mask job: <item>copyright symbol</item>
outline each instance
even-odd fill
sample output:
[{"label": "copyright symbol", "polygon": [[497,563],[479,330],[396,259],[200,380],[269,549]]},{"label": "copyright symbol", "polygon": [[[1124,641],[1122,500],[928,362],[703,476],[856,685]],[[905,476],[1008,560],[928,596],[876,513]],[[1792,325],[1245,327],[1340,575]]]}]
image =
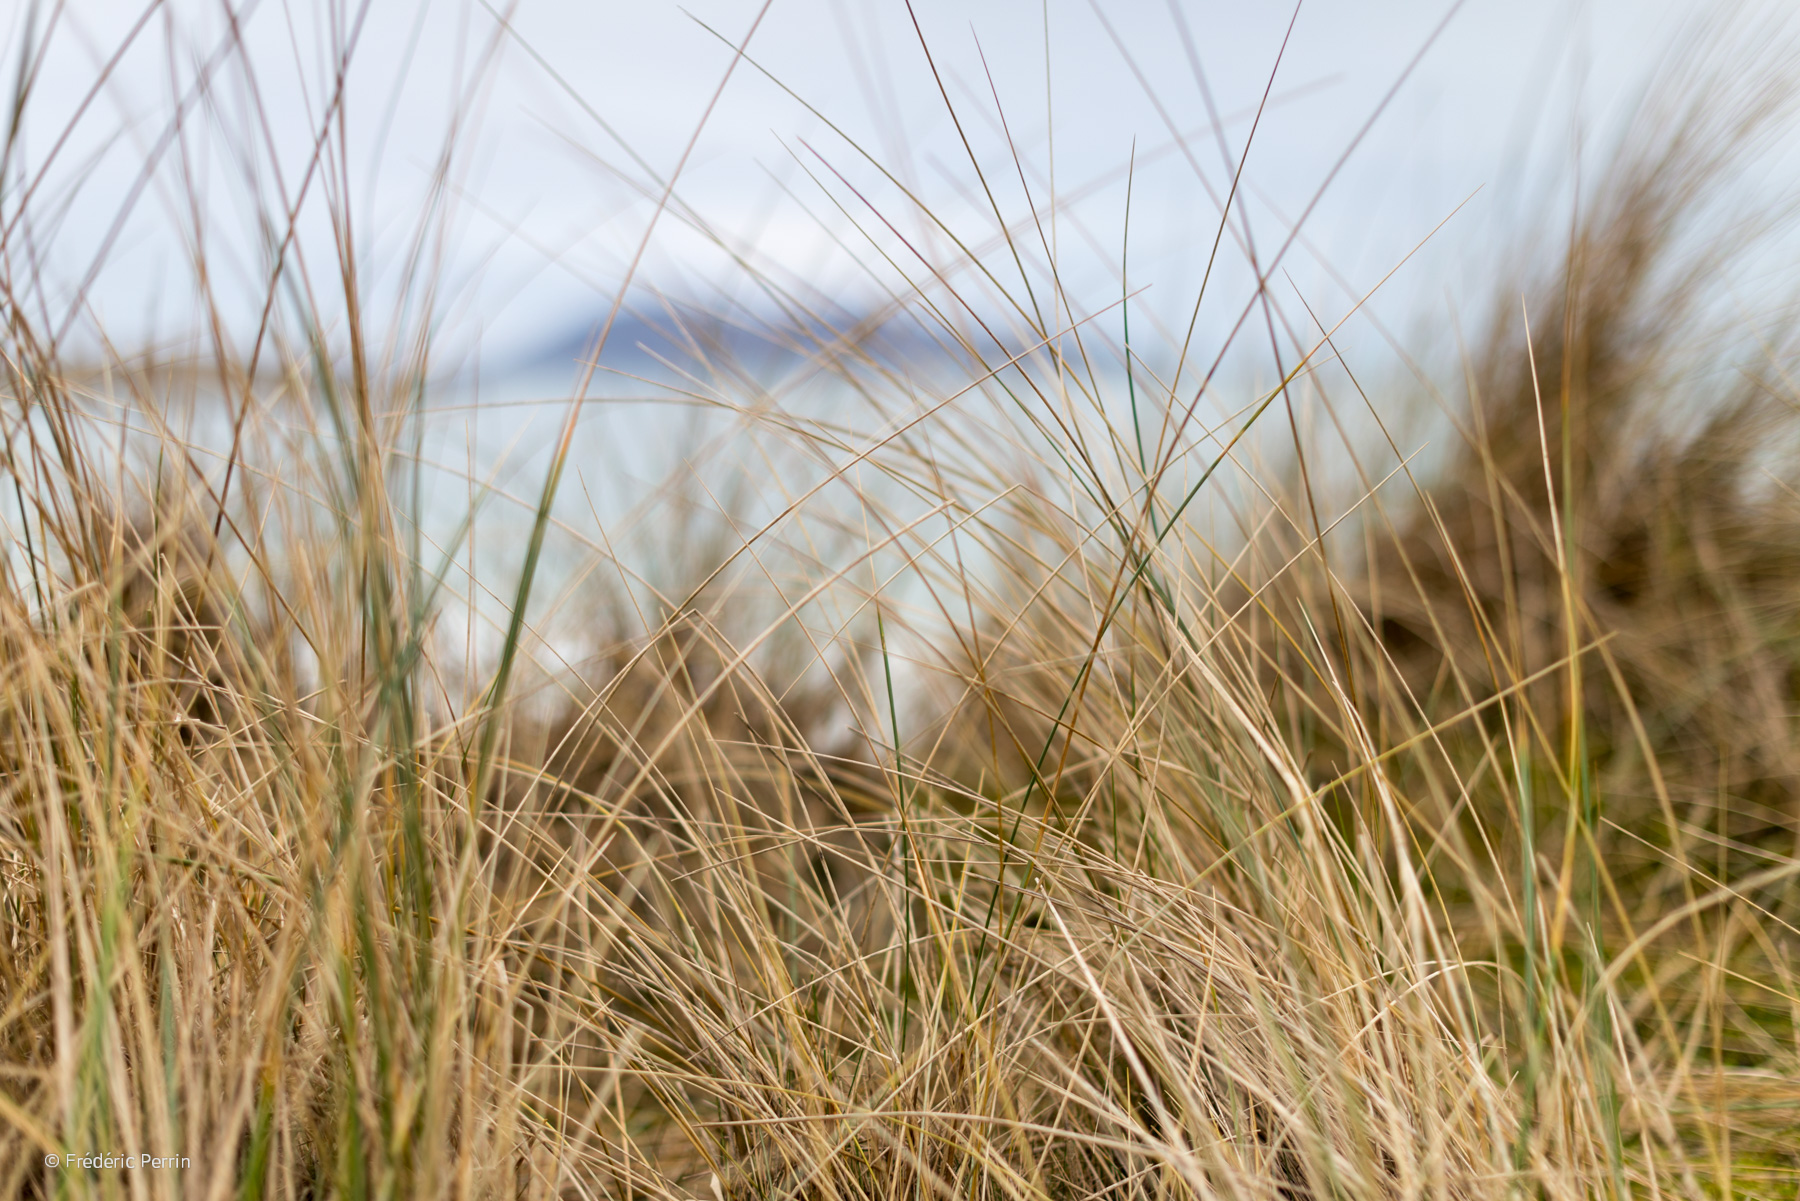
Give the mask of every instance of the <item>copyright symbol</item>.
[{"label": "copyright symbol", "polygon": [[60,1157],[56,1154],[53,1153],[45,1155],[43,1160],[45,1167],[54,1168],[58,1167],[60,1163]]}]

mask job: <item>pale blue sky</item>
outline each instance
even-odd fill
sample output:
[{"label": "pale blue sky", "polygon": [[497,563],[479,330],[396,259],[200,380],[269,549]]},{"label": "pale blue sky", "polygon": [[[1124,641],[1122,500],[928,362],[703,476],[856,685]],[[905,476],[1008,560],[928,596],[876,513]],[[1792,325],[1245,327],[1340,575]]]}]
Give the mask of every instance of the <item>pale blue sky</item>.
[{"label": "pale blue sky", "polygon": [[[351,75],[349,176],[376,290],[399,275],[457,97],[467,102],[463,158],[447,195],[453,236],[424,248],[447,262],[456,325],[509,351],[561,333],[603,311],[641,240],[658,184],[676,165],[731,56],[721,36],[742,38],[761,6],[741,0],[636,0],[626,3],[519,0],[509,11],[512,34],[497,34],[496,0],[377,0],[363,15]],[[271,0],[240,6],[255,80],[229,60],[202,97],[190,81],[225,41],[220,2],[181,0],[153,16],[47,177],[65,222],[39,231],[65,295],[83,278],[147,154],[161,149],[163,166],[121,230],[90,298],[120,339],[180,328],[195,227],[247,289],[257,276],[251,178],[265,199],[297,186],[312,137],[334,24],[356,25],[356,4]],[[1039,204],[1047,198],[1053,152],[1057,191],[1081,196],[1055,230],[1071,289],[1103,304],[1124,224],[1124,170],[1135,137],[1140,158],[1133,199],[1133,282],[1152,288],[1144,303],[1181,309],[1202,266],[1217,212],[1168,130],[1205,131],[1206,115],[1177,20],[1164,0],[916,0],[914,10],[943,82],[1009,220],[1028,212],[997,118],[1003,114]],[[1697,4],[1687,0],[1563,4],[1538,0],[1466,0],[1308,219],[1309,240],[1353,286],[1369,286],[1466,197],[1476,199],[1409,271],[1446,280],[1521,197],[1541,195],[1543,173],[1568,159],[1579,107],[1590,137],[1607,128]],[[917,233],[923,225],[859,153],[759,72],[741,65],[702,132],[676,190],[678,202],[778,278],[860,304],[874,291],[835,239],[854,236],[808,171],[866,222]],[[995,230],[904,3],[894,0],[773,0],[749,52],[973,240]],[[1304,210],[1335,161],[1451,8],[1424,0],[1307,0],[1297,19],[1246,174],[1246,201],[1263,237],[1279,239],[1281,214]],[[1261,96],[1294,8],[1284,3],[1182,2],[1182,15],[1221,113],[1246,114]],[[142,9],[136,0],[83,0],[60,14],[24,161],[35,164]],[[745,281],[689,223],[664,216],[637,278],[681,295],[747,295]],[[326,265],[331,233],[316,202],[302,234],[315,274]],[[1193,160],[1217,188],[1229,179],[1210,131],[1192,143]],[[1317,260],[1296,252],[1290,267],[1303,290],[1331,290]],[[191,100],[185,138],[166,142],[177,95]],[[6,56],[15,59],[27,7],[13,5]],[[278,155],[232,154],[268,131]],[[204,199],[198,222],[182,197],[195,180]],[[1228,130],[1228,153],[1241,152],[1246,124]],[[858,207],[852,185],[882,213]]]}]

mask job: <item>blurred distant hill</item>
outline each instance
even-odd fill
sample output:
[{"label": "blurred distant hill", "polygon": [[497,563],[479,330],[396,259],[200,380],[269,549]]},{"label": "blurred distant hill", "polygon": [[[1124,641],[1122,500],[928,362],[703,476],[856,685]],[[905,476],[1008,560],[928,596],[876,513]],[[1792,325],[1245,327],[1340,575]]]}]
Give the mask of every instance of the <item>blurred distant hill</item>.
[{"label": "blurred distant hill", "polygon": [[[605,378],[645,380],[663,384],[727,378],[768,380],[832,362],[909,375],[940,369],[968,357],[946,333],[924,327],[908,313],[875,315],[849,314],[833,317],[736,314],[729,318],[694,307],[667,306],[654,310],[640,304],[619,312],[599,355],[595,381],[603,389]],[[562,370],[578,370],[591,356],[605,319],[605,312],[551,330],[498,362],[495,370],[502,375],[535,375]]]}]

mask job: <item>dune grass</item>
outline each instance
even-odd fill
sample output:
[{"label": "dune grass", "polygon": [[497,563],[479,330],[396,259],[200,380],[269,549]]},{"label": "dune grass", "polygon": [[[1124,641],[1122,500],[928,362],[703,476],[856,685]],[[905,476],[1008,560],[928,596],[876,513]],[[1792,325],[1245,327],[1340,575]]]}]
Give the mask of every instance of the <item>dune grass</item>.
[{"label": "dune grass", "polygon": [[[1682,58],[1559,235],[1524,257],[1453,384],[1329,374],[1336,332],[1274,289],[1219,301],[1267,332],[1271,389],[1236,394],[1203,345],[1166,381],[1126,339],[1130,301],[1067,297],[1036,213],[993,211],[1008,237],[984,248],[942,226],[946,257],[891,264],[919,287],[899,297],[966,369],[955,383],[924,379],[768,280],[837,404],[789,404],[698,352],[686,387],[766,462],[708,522],[679,480],[632,518],[666,553],[652,574],[599,529],[579,541],[553,505],[570,438],[525,506],[524,578],[475,579],[477,512],[434,545],[417,483],[433,373],[429,325],[382,327],[359,308],[353,240],[334,264],[281,263],[253,352],[221,334],[194,377],[122,355],[72,362],[31,253],[33,194],[1,198],[8,549],[0,604],[0,1197],[1184,1198],[1789,1197],[1800,1184],[1800,851],[1800,496],[1788,328],[1732,373],[1710,372],[1706,279],[1771,243],[1715,218],[1741,170],[1779,137],[1792,95],[1774,52],[1726,71]],[[1449,454],[1416,474],[1404,443],[1321,437],[1344,414],[1376,414],[1384,436],[1429,392],[1454,428]],[[591,608],[572,657],[537,578],[546,544]],[[181,432],[181,383],[231,418],[222,445]],[[507,616],[475,651],[445,614],[480,611],[485,589]],[[175,1167],[45,1167],[45,1156],[151,1155]],[[881,173],[873,157],[821,178],[853,214],[852,172]],[[341,180],[331,139],[319,140],[320,174]],[[1333,494],[1326,459],[1361,481]],[[1228,214],[1222,245],[1253,254]]]}]

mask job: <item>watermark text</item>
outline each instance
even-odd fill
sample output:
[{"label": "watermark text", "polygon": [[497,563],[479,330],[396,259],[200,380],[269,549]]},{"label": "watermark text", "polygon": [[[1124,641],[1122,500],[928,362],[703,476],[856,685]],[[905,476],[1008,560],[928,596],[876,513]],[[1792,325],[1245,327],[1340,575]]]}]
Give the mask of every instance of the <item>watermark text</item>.
[{"label": "watermark text", "polygon": [[53,1169],[82,1170],[97,1170],[176,1169],[190,1167],[190,1156],[157,1156],[146,1154],[63,1154],[49,1153],[42,1158],[45,1167]]}]

